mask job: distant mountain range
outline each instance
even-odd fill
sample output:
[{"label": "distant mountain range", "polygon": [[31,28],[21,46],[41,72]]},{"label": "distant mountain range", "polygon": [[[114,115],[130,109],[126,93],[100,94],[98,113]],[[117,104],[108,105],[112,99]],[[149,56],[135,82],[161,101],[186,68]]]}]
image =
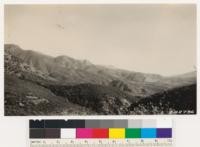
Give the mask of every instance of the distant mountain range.
[{"label": "distant mountain range", "polygon": [[[93,113],[102,114],[129,114],[129,107],[135,103],[155,94],[161,93],[164,91],[171,90],[175,88],[180,88],[184,86],[189,86],[196,83],[196,73],[195,71],[172,77],[166,77],[155,74],[149,74],[108,67],[106,66],[96,65],[86,60],[77,60],[67,56],[52,57],[30,50],[22,50],[19,46],[11,44],[6,44],[5,47],[5,107],[5,111],[7,115],[35,115],[39,114],[43,115],[48,114],[50,115],[56,113],[63,115],[67,114],[95,114]],[[39,105],[43,105],[45,111],[37,109]],[[31,104],[30,110],[28,112],[26,107]],[[34,91],[33,88],[38,89],[38,93]],[[84,113],[82,111],[78,112],[81,109],[85,109]]]}]

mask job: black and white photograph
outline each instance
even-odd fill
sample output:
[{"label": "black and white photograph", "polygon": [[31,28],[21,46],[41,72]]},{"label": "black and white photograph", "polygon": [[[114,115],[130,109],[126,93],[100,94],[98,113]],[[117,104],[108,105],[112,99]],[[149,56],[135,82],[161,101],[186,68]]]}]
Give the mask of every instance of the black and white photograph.
[{"label": "black and white photograph", "polygon": [[196,45],[196,4],[61,4],[26,4],[22,5],[18,4],[7,4],[4,8],[4,116],[17,116],[80,115],[177,115],[189,114],[193,115],[197,113],[197,102]]}]

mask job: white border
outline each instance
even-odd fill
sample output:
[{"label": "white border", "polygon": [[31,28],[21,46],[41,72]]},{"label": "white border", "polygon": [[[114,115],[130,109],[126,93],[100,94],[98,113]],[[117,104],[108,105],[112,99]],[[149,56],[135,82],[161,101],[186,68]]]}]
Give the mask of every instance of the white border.
[{"label": "white border", "polygon": [[[200,30],[199,22],[200,14],[200,0],[4,0],[0,2],[0,83],[0,121],[6,121],[8,122],[13,121],[17,123],[23,122],[27,121],[26,127],[28,128],[28,119],[85,119],[110,119],[108,118],[117,119],[134,119],[136,118],[145,119],[173,118],[174,122],[174,127],[176,131],[173,132],[177,139],[177,147],[187,147],[193,145],[199,145],[198,138],[199,135],[198,132],[200,132],[200,127],[198,128],[200,121],[200,109],[197,110],[197,115],[189,115],[191,116],[183,115],[142,115],[114,116],[116,115],[110,116],[22,116],[4,117],[4,68],[3,70],[4,64],[3,52],[4,44],[4,16],[3,5],[6,4],[197,4],[198,7],[197,12],[197,50],[197,79],[199,82],[200,71],[199,73],[200,67],[199,68],[200,58],[200,52],[199,48],[200,44],[200,38],[199,40]],[[193,134],[195,130],[197,134],[195,137],[194,135],[190,138],[184,138],[184,134],[181,132],[183,128],[188,128],[188,124],[189,125],[193,124]],[[199,97],[199,93],[200,85],[197,83],[197,108],[199,108],[200,104]],[[25,134],[28,139],[28,131],[21,134]],[[16,147],[21,146],[23,147],[23,145],[12,144]],[[1,145],[7,146],[4,141]],[[0,138],[4,136],[0,134]],[[22,140],[25,136],[21,136]],[[189,134],[190,129],[187,129]],[[187,143],[186,139],[190,142]],[[20,139],[20,134],[18,138]],[[182,142],[182,146],[180,146],[181,144]],[[20,132],[20,127],[19,130]],[[0,132],[1,134],[1,129]],[[11,135],[6,135],[9,136]]]},{"label": "white border", "polygon": [[[198,0],[108,0],[104,1],[100,0],[53,0],[3,0],[5,1],[1,3],[4,4],[197,4]],[[178,116],[177,115],[121,115],[97,115],[81,116],[77,116],[69,115],[67,118],[71,119],[76,118],[97,118],[97,117],[102,119],[105,118],[111,118],[115,117],[116,119],[123,118],[141,118],[146,117],[144,118],[161,117],[165,117],[176,118]],[[3,53],[4,35],[4,24],[2,24],[0,30],[1,28],[0,35],[0,81],[4,81],[4,68],[3,70],[4,62]],[[42,118],[65,118],[67,117],[65,116],[4,116],[6,117],[10,117],[31,118],[37,118],[35,119]],[[3,104],[0,108],[0,114],[4,114],[4,100],[2,98],[1,100],[1,104]],[[0,89],[1,97],[4,98],[4,83],[0,82],[2,84]],[[191,116],[183,115],[178,115],[179,116],[179,117],[183,117],[190,118],[197,117],[198,115],[189,115]],[[197,50],[197,55],[198,63],[200,62],[199,55],[199,39],[197,42],[198,49]],[[199,76],[199,67],[197,63],[197,73]],[[197,113],[198,114],[200,113],[199,109],[198,108]],[[1,17],[0,17],[2,20],[0,21],[4,21],[3,17]],[[197,27],[198,31],[197,35],[198,33],[199,35],[199,27]],[[197,97],[199,97],[199,92],[197,92]],[[199,106],[199,101],[197,101],[197,106]],[[1,10],[1,15],[3,16],[3,12]],[[198,89],[200,88],[198,83]],[[196,14],[200,14],[200,13],[198,13]],[[199,8],[198,11],[199,12]]]}]

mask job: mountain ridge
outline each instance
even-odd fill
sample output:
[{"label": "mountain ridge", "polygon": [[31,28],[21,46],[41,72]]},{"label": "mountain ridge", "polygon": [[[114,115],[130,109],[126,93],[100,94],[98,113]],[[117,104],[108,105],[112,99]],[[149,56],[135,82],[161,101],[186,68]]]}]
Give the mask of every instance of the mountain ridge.
[{"label": "mountain ridge", "polygon": [[[195,75],[191,76],[184,76],[182,79],[180,76],[170,77],[166,77],[156,74],[149,74],[137,72],[133,72],[121,69],[104,67],[106,66],[95,65],[90,62],[86,60],[77,60],[68,56],[64,55],[56,57],[47,56],[34,51],[21,49],[19,46],[10,44],[5,46],[5,53],[11,54],[13,56],[20,59],[28,65],[32,71],[36,71],[55,81],[62,82],[68,84],[73,84],[87,83],[103,85],[109,85],[113,81],[118,81],[125,82],[130,89],[136,89],[131,93],[135,96],[138,95],[142,96],[145,92],[141,89],[148,89],[149,85],[155,89],[155,92],[159,92],[160,89],[171,88],[184,85],[193,83],[196,79]],[[147,94],[145,95],[150,95],[154,93],[152,90],[146,90]],[[141,90],[137,90],[138,87]],[[189,80],[184,80],[187,78]],[[186,75],[188,74],[183,74]]]},{"label": "mountain ridge", "polygon": [[[125,70],[116,68],[109,68],[108,66],[96,65],[86,60],[78,60],[64,55],[56,57],[49,56],[30,50],[24,50],[16,45],[8,44],[10,45],[5,45],[4,64],[5,68],[5,104],[6,114],[10,115],[13,114],[17,115],[17,109],[20,109],[20,115],[48,114],[56,113],[53,111],[58,111],[59,114],[84,114],[129,114],[129,107],[146,100],[151,99],[157,94],[161,94],[165,91],[176,89],[181,96],[183,92],[182,87],[191,85],[196,83],[196,73],[194,72],[186,73],[178,76],[170,77],[165,77],[160,75],[135,72]],[[87,112],[83,113],[79,109],[83,108]],[[30,106],[34,111],[32,112],[26,105]],[[77,109],[77,111],[72,108],[74,105]],[[39,89],[37,94],[34,89]],[[40,105],[43,109],[38,110]],[[17,83],[14,85],[10,84],[12,83]],[[100,106],[97,110],[96,106]],[[55,98],[59,100],[54,100]],[[61,108],[56,108],[60,106]]]}]

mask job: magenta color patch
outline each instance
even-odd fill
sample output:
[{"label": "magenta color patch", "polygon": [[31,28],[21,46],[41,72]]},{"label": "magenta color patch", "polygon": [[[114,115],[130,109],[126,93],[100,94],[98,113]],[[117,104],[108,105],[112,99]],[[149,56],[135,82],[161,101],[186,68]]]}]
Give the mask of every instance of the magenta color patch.
[{"label": "magenta color patch", "polygon": [[76,138],[92,138],[93,134],[92,136],[92,129],[82,128],[77,128],[76,131]]}]

